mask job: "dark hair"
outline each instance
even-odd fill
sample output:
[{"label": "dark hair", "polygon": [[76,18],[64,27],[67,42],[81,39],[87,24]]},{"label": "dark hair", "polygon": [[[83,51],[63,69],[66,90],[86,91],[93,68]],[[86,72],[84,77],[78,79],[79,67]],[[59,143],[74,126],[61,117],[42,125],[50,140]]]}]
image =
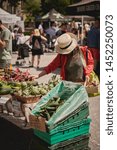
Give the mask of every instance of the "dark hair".
[{"label": "dark hair", "polygon": [[59,26],[61,27],[62,26],[66,26],[67,24],[67,22],[61,22],[63,23]]},{"label": "dark hair", "polygon": [[19,26],[18,33],[23,33],[21,26],[20,28]]},{"label": "dark hair", "polygon": [[71,31],[73,33],[76,35],[78,34],[78,30],[76,28],[72,28]]},{"label": "dark hair", "polygon": [[2,24],[2,21],[0,19],[0,24]]}]

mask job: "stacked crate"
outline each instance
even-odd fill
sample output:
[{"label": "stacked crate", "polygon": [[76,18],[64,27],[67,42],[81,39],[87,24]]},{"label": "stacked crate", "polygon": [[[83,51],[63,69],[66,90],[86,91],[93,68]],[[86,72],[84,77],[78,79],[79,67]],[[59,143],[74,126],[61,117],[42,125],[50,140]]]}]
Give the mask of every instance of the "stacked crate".
[{"label": "stacked crate", "polygon": [[[91,120],[88,116],[89,116],[88,96],[84,86],[71,82],[66,81],[62,81],[45,96],[42,99],[36,106],[32,111],[32,115],[30,117],[30,122],[34,129],[34,134],[48,144],[48,149],[55,150],[60,150],[64,149],[71,150],[83,150],[88,149],[89,133],[90,124]],[[62,106],[60,106],[48,121],[46,120],[42,117],[37,115],[42,106],[45,104],[54,96],[58,96],[65,100],[65,101]]]}]

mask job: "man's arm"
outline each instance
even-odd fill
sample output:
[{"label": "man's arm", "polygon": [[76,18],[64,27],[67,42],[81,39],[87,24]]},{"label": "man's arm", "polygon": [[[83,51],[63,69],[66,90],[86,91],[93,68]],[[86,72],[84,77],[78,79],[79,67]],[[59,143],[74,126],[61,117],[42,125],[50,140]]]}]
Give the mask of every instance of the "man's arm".
[{"label": "man's arm", "polygon": [[3,40],[4,41],[0,40],[0,46],[1,48],[6,46],[6,42]]}]

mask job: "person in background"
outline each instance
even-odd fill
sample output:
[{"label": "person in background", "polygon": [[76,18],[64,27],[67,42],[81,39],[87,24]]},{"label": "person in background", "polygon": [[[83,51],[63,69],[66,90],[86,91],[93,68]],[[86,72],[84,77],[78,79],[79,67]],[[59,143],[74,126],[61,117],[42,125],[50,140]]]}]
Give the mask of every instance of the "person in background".
[{"label": "person in background", "polygon": [[17,39],[17,30],[14,30],[12,33],[12,49],[13,51],[17,51],[18,50]]},{"label": "person in background", "polygon": [[9,68],[11,63],[12,55],[12,35],[9,29],[4,26],[1,20],[0,21],[0,68],[4,68],[3,69],[7,67]]},{"label": "person in background", "polygon": [[20,39],[24,37],[24,34],[21,27],[19,27],[19,28],[16,35],[16,42],[17,46],[18,54],[17,60],[21,59],[21,55],[20,46],[21,43],[20,42],[21,40]]},{"label": "person in background", "polygon": [[97,17],[95,20],[94,26],[92,27],[91,28],[89,32],[87,34],[87,44],[88,48],[91,52],[94,59],[94,70],[98,76],[99,78],[100,76],[100,21]]},{"label": "person in background", "polygon": [[54,23],[53,21],[53,27],[55,30],[56,33],[59,29],[59,24],[56,20]]},{"label": "person in background", "polygon": [[66,24],[65,22],[61,24],[60,28],[56,33],[57,38],[58,37],[63,34],[67,32],[67,22]]},{"label": "person in background", "polygon": [[54,44],[56,40],[56,32],[55,28],[56,26],[55,22],[51,22],[51,26],[47,29],[45,31],[48,45],[48,48],[53,49],[54,49]]},{"label": "person in background", "polygon": [[17,32],[16,39],[18,40],[19,37],[24,36],[24,34],[21,27],[20,26]]},{"label": "person in background", "polygon": [[38,27],[40,34],[43,35],[44,34],[43,23],[44,22],[40,22],[39,26]]},{"label": "person in background", "polygon": [[78,25],[76,21],[75,22],[75,18],[74,17],[71,23],[71,28],[73,28],[78,29]]},{"label": "person in background", "polygon": [[78,23],[78,39],[80,42],[81,38],[82,28],[80,23]]},{"label": "person in background", "polygon": [[78,30],[76,28],[72,28],[71,31],[71,33],[75,34],[78,39]]},{"label": "person in background", "polygon": [[35,56],[37,55],[37,69],[39,69],[40,57],[42,54],[43,56],[43,53],[42,40],[47,41],[47,39],[43,36],[40,34],[39,29],[34,29],[34,31],[33,35],[31,35],[30,43],[32,44],[32,65],[29,67],[34,67]]},{"label": "person in background", "polygon": [[[84,82],[86,85],[89,81],[89,76],[90,74],[93,70],[94,65],[94,61],[90,51],[89,50],[87,54],[86,52],[86,48],[85,47],[79,48],[78,44],[77,43],[77,37],[72,33],[67,33],[63,34],[57,38],[57,43],[55,47],[56,50],[58,54],[57,55],[53,61],[46,67],[44,69],[38,76],[35,76],[35,78],[39,78],[54,71],[55,70],[60,67],[61,68],[60,75],[63,80],[65,80],[75,82]],[[86,64],[87,61],[87,66]]]},{"label": "person in background", "polygon": [[13,31],[17,31],[18,33],[19,26],[18,25],[14,25],[13,30]]},{"label": "person in background", "polygon": [[[30,36],[23,36],[25,35],[18,37],[17,43],[18,47],[18,51],[20,55],[20,59],[22,59],[21,63],[20,64],[25,67],[30,65],[29,56],[29,44]],[[18,60],[17,63],[18,65]]]}]

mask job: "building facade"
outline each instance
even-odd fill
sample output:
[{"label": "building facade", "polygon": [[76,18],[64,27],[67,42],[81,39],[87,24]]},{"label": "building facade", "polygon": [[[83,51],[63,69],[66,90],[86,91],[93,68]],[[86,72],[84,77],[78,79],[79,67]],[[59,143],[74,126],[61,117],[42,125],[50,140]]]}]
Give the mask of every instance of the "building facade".
[{"label": "building facade", "polygon": [[16,14],[18,16],[22,17],[22,9],[23,1],[21,0],[0,0],[0,7],[6,11],[7,11],[12,14]]}]

